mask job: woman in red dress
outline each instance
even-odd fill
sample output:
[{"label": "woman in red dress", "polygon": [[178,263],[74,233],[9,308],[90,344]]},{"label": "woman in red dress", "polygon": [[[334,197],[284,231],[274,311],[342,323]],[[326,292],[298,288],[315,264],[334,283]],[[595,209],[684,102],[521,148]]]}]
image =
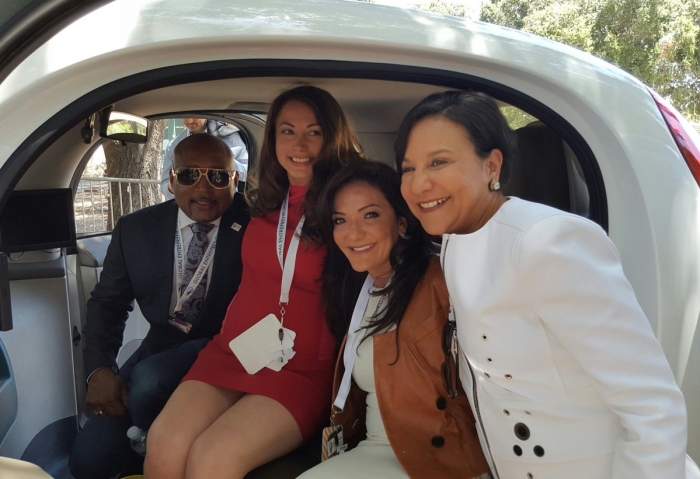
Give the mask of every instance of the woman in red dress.
[{"label": "woman in red dress", "polygon": [[320,239],[319,224],[313,208],[324,184],[332,174],[350,162],[363,160],[359,145],[341,108],[332,96],[323,90],[308,85],[285,91],[274,100],[269,110],[259,168],[253,174],[248,198],[252,219],[246,231],[242,246],[243,274],[238,292],[229,306],[221,331],[204,349],[149,431],[145,473],[147,478],[242,478],[251,470],[297,448],[324,424],[330,396],[337,344],[326,324],[321,296],[321,282],[326,250]]}]

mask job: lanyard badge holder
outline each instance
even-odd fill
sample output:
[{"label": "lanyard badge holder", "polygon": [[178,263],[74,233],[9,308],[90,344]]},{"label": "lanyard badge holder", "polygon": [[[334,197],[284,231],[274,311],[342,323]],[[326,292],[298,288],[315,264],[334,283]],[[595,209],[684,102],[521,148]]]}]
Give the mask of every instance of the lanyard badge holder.
[{"label": "lanyard badge holder", "polygon": [[[458,362],[459,348],[457,333],[456,320],[454,307],[450,296],[449,301],[449,316],[448,320],[453,323],[452,333],[452,337],[450,340],[450,349],[455,362]],[[448,244],[449,244],[450,236],[446,235],[443,242],[442,241],[440,256],[441,267],[445,281],[446,283],[445,268],[445,263]]]},{"label": "lanyard badge holder", "polygon": [[[184,262],[180,223],[178,221],[175,238],[175,253],[177,268],[177,278],[176,291],[177,301],[173,313],[168,316],[168,323],[186,334],[190,332],[192,324],[185,319],[181,310],[183,305],[192,295],[207,272],[213,259],[216,247],[217,234],[209,244],[199,264],[188,285],[183,290],[182,283],[184,272]],[[218,226],[213,229],[215,233]]]},{"label": "lanyard badge holder", "polygon": [[294,274],[300,237],[304,222],[304,216],[300,219],[290,243],[285,260],[283,253],[287,227],[289,194],[288,193],[280,209],[277,239],[277,253],[282,271],[281,291],[279,300],[280,314],[279,320],[274,314],[269,314],[229,343],[229,347],[249,374],[255,374],[262,368],[267,367],[275,371],[279,371],[296,355],[293,349],[296,332],[284,327],[286,308],[289,303],[289,294]]},{"label": "lanyard badge holder", "polygon": [[[343,358],[345,370],[335,399],[332,407],[331,426],[324,428],[322,440],[322,461],[345,452],[349,445],[344,443],[342,425],[335,425],[335,416],[344,409],[350,391],[353,368],[357,357],[357,350],[365,335],[366,329],[360,327],[371,295],[370,290],[375,282],[371,276],[367,275],[354,308],[347,336]],[[382,296],[373,315],[377,315],[386,296]]]},{"label": "lanyard badge holder", "polygon": [[[295,333],[288,329],[284,328],[284,320],[286,311],[286,307],[289,303],[289,294],[294,274],[300,238],[305,218],[304,216],[301,217],[291,240],[287,253],[286,258],[283,257],[283,251],[286,235],[286,228],[288,217],[289,192],[287,195],[280,209],[280,216],[278,224],[277,245],[277,253],[280,266],[282,270],[282,277],[279,303],[280,311],[280,316],[278,334],[280,345],[278,361],[280,363],[279,369],[275,366],[270,365],[271,369],[280,370],[295,354],[292,349]],[[290,341],[286,342],[287,337]]]},{"label": "lanyard badge holder", "polygon": [[[441,372],[444,387],[449,397],[453,400],[459,393],[459,345],[457,333],[457,326],[454,308],[451,298],[449,298],[449,314],[447,323],[443,326],[442,343],[442,348],[445,355],[445,360],[442,365]],[[443,277],[446,283],[445,266],[445,261],[450,235],[445,236],[441,250],[441,268],[443,272]]]}]

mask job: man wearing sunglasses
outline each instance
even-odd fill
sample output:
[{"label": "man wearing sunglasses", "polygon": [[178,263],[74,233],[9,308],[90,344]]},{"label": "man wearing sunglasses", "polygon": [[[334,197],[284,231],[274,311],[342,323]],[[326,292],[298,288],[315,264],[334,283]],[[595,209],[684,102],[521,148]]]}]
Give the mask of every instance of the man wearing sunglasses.
[{"label": "man wearing sunglasses", "polygon": [[[219,331],[228,306],[238,288],[242,272],[241,242],[250,217],[243,196],[236,192],[237,179],[232,152],[226,143],[211,135],[192,135],[179,143],[174,152],[174,167],[170,174],[170,183],[175,199],[122,217],[114,229],[100,278],[87,305],[87,321],[82,333],[85,339],[84,360],[88,382],[87,405],[97,416],[88,420],[75,442],[70,466],[73,477],[97,479],[141,473],[143,458],[132,451],[126,433],[131,425],[147,430],[208,340]],[[118,371],[116,361],[126,321],[135,299],[150,324],[150,330],[138,349]]]}]

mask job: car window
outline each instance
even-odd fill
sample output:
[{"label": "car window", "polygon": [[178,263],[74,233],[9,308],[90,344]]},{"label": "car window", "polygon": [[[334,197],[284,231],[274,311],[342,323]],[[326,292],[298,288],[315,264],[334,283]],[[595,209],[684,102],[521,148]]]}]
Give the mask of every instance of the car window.
[{"label": "car window", "polygon": [[[83,236],[103,233],[112,231],[117,220],[123,215],[163,201],[163,197],[159,190],[160,180],[152,178],[142,178],[139,173],[143,170],[136,168],[123,168],[123,174],[108,173],[108,168],[104,142],[94,150],[82,173],[74,198],[74,208],[76,224],[76,235]],[[158,153],[158,163],[162,162],[163,148]],[[136,173],[129,175],[129,171]]]},{"label": "car window", "polygon": [[100,145],[93,153],[85,168],[78,184],[74,198],[74,209],[76,225],[76,235],[81,236],[108,231],[105,213],[109,207],[108,182],[104,182],[105,164],[104,150]]},{"label": "car window", "polygon": [[[74,200],[74,209],[76,224],[76,234],[80,237],[111,232],[121,216],[169,199],[165,197],[161,183],[164,173],[164,158],[171,143],[186,130],[181,118],[162,118],[149,122],[149,141],[146,145],[124,144],[115,141],[103,140],[99,146],[91,151],[89,160],[80,163],[85,165],[77,185]],[[227,124],[238,129],[241,137],[247,144],[245,132],[227,120]]]},{"label": "car window", "polygon": [[512,106],[505,106],[500,108],[509,125],[511,129],[516,130],[538,120],[537,118],[516,107]]},{"label": "car window", "polygon": [[116,141],[104,140],[92,153],[84,168],[76,189],[74,202],[77,236],[83,236],[111,232],[120,217],[137,210],[162,202],[164,198],[160,190],[160,182],[164,154],[170,141],[184,128],[181,121],[174,119],[162,119],[149,122],[149,141],[145,145],[125,144]]}]

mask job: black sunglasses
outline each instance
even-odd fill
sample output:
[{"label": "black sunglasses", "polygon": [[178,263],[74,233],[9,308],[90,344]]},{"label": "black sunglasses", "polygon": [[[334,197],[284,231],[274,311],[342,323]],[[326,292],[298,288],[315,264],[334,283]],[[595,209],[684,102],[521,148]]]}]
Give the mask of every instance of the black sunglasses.
[{"label": "black sunglasses", "polygon": [[173,170],[177,183],[182,186],[189,187],[194,186],[200,179],[204,175],[209,183],[213,188],[222,189],[230,186],[234,172],[228,171],[223,169],[203,168],[182,167]]},{"label": "black sunglasses", "polygon": [[447,321],[443,328],[442,341],[442,348],[445,355],[445,360],[441,368],[443,383],[446,390],[450,398],[454,399],[458,394],[458,363],[452,353],[454,344],[456,344],[456,321]]}]

